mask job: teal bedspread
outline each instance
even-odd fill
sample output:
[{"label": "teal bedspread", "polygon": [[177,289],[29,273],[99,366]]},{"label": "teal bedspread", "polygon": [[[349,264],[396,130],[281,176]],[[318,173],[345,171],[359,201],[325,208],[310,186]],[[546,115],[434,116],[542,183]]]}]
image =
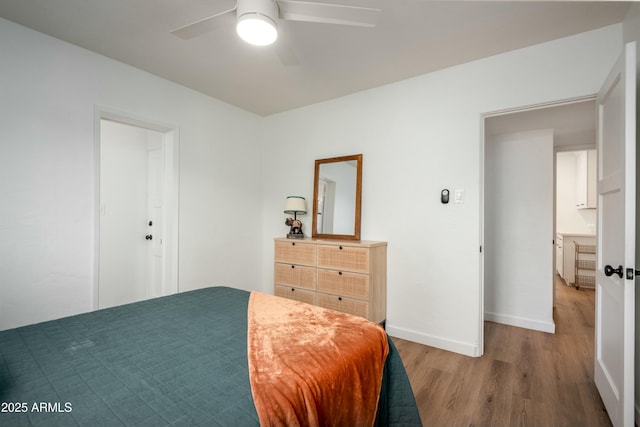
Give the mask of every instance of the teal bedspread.
[{"label": "teal bedspread", "polygon": [[[210,287],[0,332],[0,426],[27,426],[158,426],[162,425],[207,426],[258,426],[259,422],[252,400],[247,364],[247,316],[248,292],[226,287]],[[377,420],[379,426],[392,425],[401,426],[420,425],[420,420],[407,376],[394,344],[389,339],[390,353],[387,361]]]}]

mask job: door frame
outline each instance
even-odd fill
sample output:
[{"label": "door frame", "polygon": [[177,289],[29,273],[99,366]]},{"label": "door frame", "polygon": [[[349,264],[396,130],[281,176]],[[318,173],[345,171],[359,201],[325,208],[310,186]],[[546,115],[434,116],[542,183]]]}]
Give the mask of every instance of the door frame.
[{"label": "door frame", "polygon": [[101,106],[95,106],[94,112],[94,227],[93,292],[93,309],[97,310],[99,306],[100,248],[100,186],[101,164],[101,120],[108,120],[128,125],[156,131],[163,134],[164,175],[165,184],[164,193],[166,204],[163,209],[165,229],[163,244],[164,250],[163,274],[165,283],[164,289],[167,294],[179,292],[179,266],[178,262],[179,242],[179,127],[136,116],[132,114]]},{"label": "door frame", "polygon": [[[485,291],[485,258],[484,254],[485,236],[485,157],[486,135],[485,123],[487,119],[503,115],[530,111],[587,101],[591,101],[596,99],[596,94],[581,96],[538,104],[528,105],[483,113],[480,116],[480,136],[479,159],[479,195],[480,199],[479,208],[480,227],[479,270],[480,274],[479,325],[479,329],[478,333],[479,339],[479,357],[484,354]],[[555,211],[555,155],[556,151],[554,146],[554,181],[553,208]],[[555,267],[555,256],[553,256],[551,267],[552,271]],[[554,214],[553,226],[554,239],[555,237],[555,216]],[[553,304],[555,304],[555,291],[553,291]],[[554,286],[553,279],[549,286]]]}]

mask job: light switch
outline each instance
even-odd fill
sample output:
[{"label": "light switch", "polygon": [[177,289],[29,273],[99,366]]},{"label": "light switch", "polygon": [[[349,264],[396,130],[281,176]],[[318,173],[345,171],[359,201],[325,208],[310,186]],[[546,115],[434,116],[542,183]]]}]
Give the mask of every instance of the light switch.
[{"label": "light switch", "polygon": [[464,203],[464,189],[455,189],[454,192],[454,203]]}]

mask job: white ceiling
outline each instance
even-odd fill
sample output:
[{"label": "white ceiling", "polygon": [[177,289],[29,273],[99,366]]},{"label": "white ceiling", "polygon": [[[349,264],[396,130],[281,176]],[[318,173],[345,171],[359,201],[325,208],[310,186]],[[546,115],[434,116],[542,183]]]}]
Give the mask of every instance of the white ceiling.
[{"label": "white ceiling", "polygon": [[[169,33],[173,29],[232,7],[236,0],[0,0],[0,17],[137,67],[260,115],[268,115],[338,97],[480,58],[621,22],[630,6],[629,2],[554,2],[518,1],[513,2],[396,0],[321,0],[325,3],[381,8],[382,12],[377,27],[368,28],[286,21],[279,23],[280,38],[275,45],[260,48],[245,44],[236,36],[233,15],[228,15],[214,31],[190,40],[183,40]],[[276,52],[286,44],[295,55],[298,64],[284,65]]]}]

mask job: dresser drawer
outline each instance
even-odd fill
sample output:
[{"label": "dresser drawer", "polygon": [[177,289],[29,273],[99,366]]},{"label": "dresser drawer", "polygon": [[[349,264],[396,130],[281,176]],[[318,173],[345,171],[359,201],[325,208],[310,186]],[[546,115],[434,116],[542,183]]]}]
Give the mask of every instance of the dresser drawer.
[{"label": "dresser drawer", "polygon": [[334,270],[318,269],[318,276],[317,289],[322,292],[368,300],[369,296],[369,276],[364,274],[346,272]]},{"label": "dresser drawer", "polygon": [[317,296],[317,305],[326,308],[366,318],[369,318],[369,305],[367,302],[344,297],[333,295],[318,293]]},{"label": "dresser drawer", "polygon": [[316,268],[300,265],[275,263],[274,268],[274,280],[275,284],[282,285],[292,286],[300,288],[306,288],[312,290],[316,289]]},{"label": "dresser drawer", "polygon": [[315,305],[316,303],[315,299],[316,295],[315,291],[311,291],[293,287],[289,287],[280,285],[274,285],[274,294],[277,296],[286,298],[310,304]]},{"label": "dresser drawer", "polygon": [[318,261],[317,266],[320,268],[327,268],[339,270],[344,270],[363,273],[368,273],[370,268],[370,248],[355,247],[342,245],[318,245]]},{"label": "dresser drawer", "polygon": [[274,239],[274,286],[273,291],[275,295],[362,317],[374,322],[383,322],[386,318],[386,265],[387,243],[380,241],[359,241],[316,239],[290,239],[279,237]]},{"label": "dresser drawer", "polygon": [[275,262],[300,265],[315,266],[316,264],[316,245],[314,244],[289,241],[284,242],[276,241],[275,244]]}]

